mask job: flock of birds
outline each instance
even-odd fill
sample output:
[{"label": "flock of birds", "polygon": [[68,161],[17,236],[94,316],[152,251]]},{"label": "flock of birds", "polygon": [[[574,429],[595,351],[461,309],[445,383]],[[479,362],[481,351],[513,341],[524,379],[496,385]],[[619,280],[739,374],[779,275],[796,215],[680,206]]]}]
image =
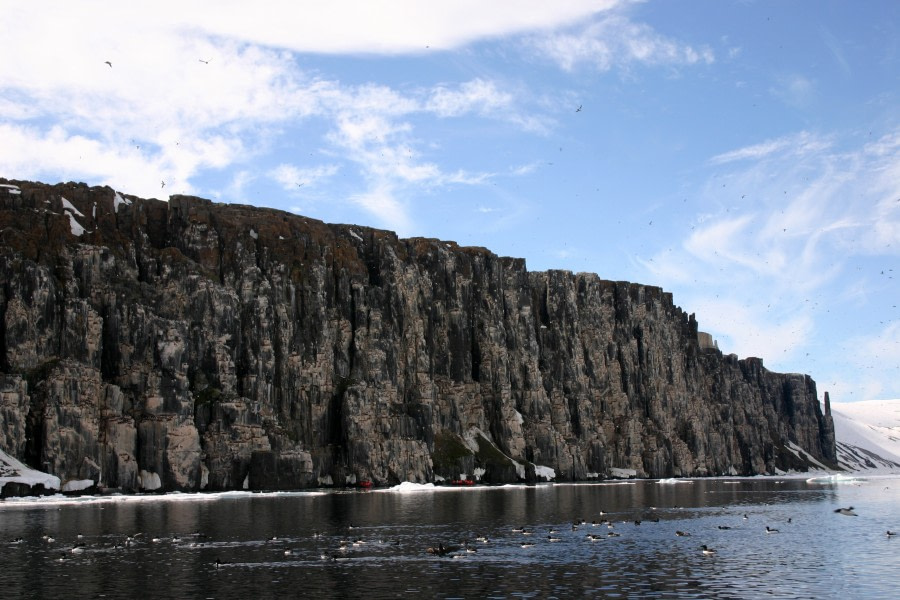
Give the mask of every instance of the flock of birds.
[{"label": "flock of birds", "polygon": [[[573,542],[573,536],[579,536],[587,543],[594,543],[621,536],[616,524],[641,526],[643,519],[618,522],[605,518],[588,522],[583,519],[577,519],[564,529],[556,527],[541,527],[541,532],[525,526],[513,527],[500,543],[509,546],[510,542],[526,549],[545,543]],[[87,551],[123,551],[142,544],[158,544],[162,543],[183,544],[192,548],[210,547],[214,545],[206,539],[206,535],[198,531],[183,538],[177,534],[169,537],[151,537],[138,533],[117,538],[112,546],[89,546],[82,535],[77,535],[75,543],[66,545],[59,555],[58,560],[63,561],[73,555],[81,554]],[[477,553],[479,549],[492,544],[492,540],[485,536],[474,537],[474,542],[448,543],[441,542],[423,549],[425,554],[441,557],[458,558]],[[400,541],[364,540],[361,536],[351,539],[340,539],[334,551],[321,553],[319,559],[340,562],[351,560],[350,550],[363,548],[368,545],[381,546],[401,546]],[[853,506],[834,509],[835,514],[854,517],[858,516]],[[715,549],[703,543],[698,550],[704,555],[708,556],[717,554]],[[265,540],[265,545],[282,544],[290,540],[274,536]],[[303,554],[299,550],[289,547],[282,550],[285,557]],[[693,537],[689,531],[675,530],[675,537]],[[57,542],[53,536],[43,535],[42,542],[49,545]],[[765,534],[778,534],[780,530],[766,525]],[[217,557],[214,563],[216,569],[228,564]],[[19,537],[9,541],[13,545],[26,543],[23,538]],[[313,539],[330,537],[320,532],[312,532]],[[729,530],[733,526],[720,524],[716,529]],[[899,534],[887,529],[886,536],[890,538]],[[348,532],[360,529],[352,524],[347,528]],[[661,520],[655,515],[648,521],[657,523]],[[745,513],[741,518],[746,522],[751,518]],[[787,524],[793,522],[789,517]],[[607,515],[601,511],[599,515]]]},{"label": "flock of birds", "polygon": [[[507,546],[516,545],[526,550],[541,544],[550,544],[573,540],[571,536],[583,534],[583,542],[594,543],[623,536],[620,532],[616,531],[617,523],[609,519],[594,520],[589,522],[583,519],[577,519],[568,528],[570,535],[566,536],[564,530],[553,526],[536,529],[523,526],[513,527],[509,531],[514,541],[510,542],[507,536],[499,543]],[[485,536],[476,536],[474,540],[455,543],[446,543],[442,542],[424,549],[425,554],[456,559],[478,553],[479,549],[495,545],[497,540],[492,540]],[[360,537],[352,539],[341,539],[338,543],[337,550],[330,553],[322,553],[319,558],[336,562],[351,561],[350,550],[362,548],[370,544],[380,545],[399,546],[399,541],[387,542],[383,540],[367,541]],[[698,550],[705,556],[715,555],[718,551],[706,544],[701,544]],[[852,507],[834,509],[835,513],[848,516],[858,516]],[[621,525],[630,525],[639,526],[646,520],[636,519],[632,521],[621,521]],[[766,534],[778,534],[780,530],[767,525],[764,530]],[[692,537],[691,533],[676,529],[675,537]],[[299,551],[292,549],[285,549],[284,555],[299,555]],[[717,530],[731,530],[732,526],[719,524]],[[313,538],[321,538],[325,535],[320,532],[313,532]],[[216,559],[216,568],[228,564]],[[748,521],[751,517],[745,512],[742,517],[743,521]],[[895,536],[895,532],[888,530],[886,534],[888,538]],[[661,520],[655,516],[648,521],[657,523]],[[359,528],[350,524],[348,531]],[[279,538],[270,538],[268,542],[276,542]],[[792,523],[792,518],[787,518],[787,524]],[[596,533],[605,529],[605,533]],[[607,514],[600,510],[601,515]]]}]

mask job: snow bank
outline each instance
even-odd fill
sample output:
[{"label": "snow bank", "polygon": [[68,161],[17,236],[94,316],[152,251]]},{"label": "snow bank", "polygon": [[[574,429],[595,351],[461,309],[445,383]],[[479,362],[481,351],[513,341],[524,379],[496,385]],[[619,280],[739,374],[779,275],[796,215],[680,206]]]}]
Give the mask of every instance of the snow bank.
[{"label": "snow bank", "polygon": [[548,481],[555,479],[555,470],[550,467],[535,465],[535,473],[536,477],[542,477]]},{"label": "snow bank", "polygon": [[92,480],[88,479],[82,480],[70,480],[65,482],[62,486],[62,492],[73,492],[82,491],[91,487],[96,483]]},{"label": "snow bank", "polygon": [[610,476],[614,478],[624,478],[622,479],[632,478],[636,477],[637,473],[636,469],[610,468]]},{"label": "snow bank", "polygon": [[19,483],[34,486],[40,484],[47,490],[60,490],[60,479],[55,476],[29,468],[19,461],[0,450],[0,491],[6,483]]}]

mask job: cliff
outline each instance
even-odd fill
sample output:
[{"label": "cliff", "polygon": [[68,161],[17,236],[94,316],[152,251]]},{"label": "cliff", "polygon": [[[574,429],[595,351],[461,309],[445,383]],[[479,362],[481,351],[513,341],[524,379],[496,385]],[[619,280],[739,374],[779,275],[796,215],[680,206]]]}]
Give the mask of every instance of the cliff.
[{"label": "cliff", "polygon": [[0,188],[0,450],[65,481],[94,481],[99,487],[135,490],[293,489],[370,480],[376,484],[474,477],[491,482],[534,480],[554,469],[556,480],[581,480],[625,472],[641,477],[769,473],[817,462],[835,464],[835,443],[831,415],[821,413],[814,382],[806,375],[769,373],[758,358],[739,360],[698,341],[697,323],[658,288],[560,271],[528,272],[524,261],[433,239],[400,239],[389,231],[325,223],[278,211],[174,195],[169,201],[146,200],[80,184],[49,185],[12,181]]}]

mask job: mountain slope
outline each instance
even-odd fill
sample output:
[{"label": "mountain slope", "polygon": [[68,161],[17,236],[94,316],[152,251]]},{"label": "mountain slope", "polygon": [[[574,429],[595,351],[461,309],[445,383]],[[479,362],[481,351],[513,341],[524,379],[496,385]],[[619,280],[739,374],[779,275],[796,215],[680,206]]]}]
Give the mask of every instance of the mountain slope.
[{"label": "mountain slope", "polygon": [[848,403],[831,403],[831,412],[834,423],[839,465],[848,470],[882,471],[900,474],[900,400],[879,400]]}]

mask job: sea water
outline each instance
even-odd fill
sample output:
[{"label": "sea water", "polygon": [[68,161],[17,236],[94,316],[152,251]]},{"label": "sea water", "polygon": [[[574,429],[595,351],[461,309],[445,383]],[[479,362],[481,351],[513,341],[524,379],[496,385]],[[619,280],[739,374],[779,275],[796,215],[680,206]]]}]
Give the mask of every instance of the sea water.
[{"label": "sea water", "polygon": [[[264,598],[287,597],[346,598],[890,598],[900,589],[900,536],[888,537],[887,530],[900,532],[900,479],[824,477],[808,479],[704,479],[457,488],[406,485],[387,490],[255,494],[241,493],[16,500],[0,501],[0,589],[4,598]],[[834,510],[851,505],[858,516],[844,516]],[[703,554],[704,545],[715,553]]]}]

